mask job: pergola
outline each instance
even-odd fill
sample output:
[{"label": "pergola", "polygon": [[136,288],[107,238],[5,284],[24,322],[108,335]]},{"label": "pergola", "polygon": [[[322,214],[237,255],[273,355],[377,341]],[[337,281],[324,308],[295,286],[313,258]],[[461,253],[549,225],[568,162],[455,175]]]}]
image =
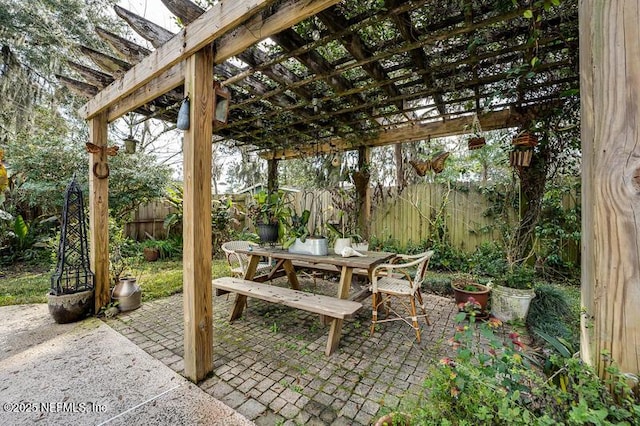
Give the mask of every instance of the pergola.
[{"label": "pergola", "polygon": [[[120,58],[84,47],[82,51],[102,68],[102,72],[82,64],[70,64],[83,80],[59,76],[68,87],[92,97],[79,113],[89,122],[91,143],[107,147],[107,124],[130,111],[174,121],[177,103],[189,96],[191,126],[184,134],[184,275],[185,375],[196,382],[212,371],[211,221],[211,141],[225,139],[257,149],[270,161],[270,176],[275,177],[278,159],[359,149],[361,165],[367,162],[370,147],[472,132],[476,116],[483,130],[527,126],[532,119],[549,113],[580,86],[582,114],[583,174],[583,322],[582,357],[605,373],[599,354],[606,348],[624,372],[639,374],[640,305],[640,246],[639,242],[640,154],[638,114],[640,89],[640,34],[637,23],[640,7],[635,0],[613,2],[563,1],[559,7],[548,1],[466,0],[455,2],[432,0],[363,2],[352,0],[272,0],[220,1],[206,11],[187,0],[162,0],[186,27],[176,35],[119,7],[115,11],[157,49],[150,51],[103,29],[96,29]],[[90,204],[91,260],[95,272],[96,310],[108,303],[108,179],[90,172]],[[233,92],[228,124],[214,124],[214,81]],[[91,170],[108,162],[106,148],[90,155]],[[581,55],[578,67],[578,38]]]}]

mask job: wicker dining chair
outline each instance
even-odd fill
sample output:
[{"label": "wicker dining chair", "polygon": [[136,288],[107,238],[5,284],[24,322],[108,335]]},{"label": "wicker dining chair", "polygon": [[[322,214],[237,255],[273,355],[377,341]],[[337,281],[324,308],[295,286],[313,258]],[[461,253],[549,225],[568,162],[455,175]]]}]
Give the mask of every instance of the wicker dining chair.
[{"label": "wicker dining chair", "polygon": [[[404,255],[400,254],[394,259],[395,263],[379,264],[372,272],[372,281],[371,285],[372,297],[372,314],[371,335],[373,335],[376,324],[385,322],[401,320],[413,328],[418,342],[420,342],[420,329],[418,323],[418,317],[424,318],[426,324],[431,325],[427,315],[420,288],[424,281],[430,258],[434,255],[434,250],[415,255]],[[380,308],[384,308],[386,315],[384,319],[378,319],[378,312]],[[398,301],[404,312],[400,312],[400,307],[394,307],[391,303],[392,298]],[[416,267],[415,275],[412,276],[408,268]],[[416,301],[422,312],[418,316]]]},{"label": "wicker dining chair", "polygon": [[[249,256],[243,253],[235,252],[239,249],[247,249],[251,246],[258,246],[257,244],[249,241],[230,241],[223,244],[221,247],[225,254],[233,275],[241,278],[244,277],[249,263]],[[271,262],[259,262],[256,272],[256,275],[260,275],[264,273],[268,273],[271,269]]]}]

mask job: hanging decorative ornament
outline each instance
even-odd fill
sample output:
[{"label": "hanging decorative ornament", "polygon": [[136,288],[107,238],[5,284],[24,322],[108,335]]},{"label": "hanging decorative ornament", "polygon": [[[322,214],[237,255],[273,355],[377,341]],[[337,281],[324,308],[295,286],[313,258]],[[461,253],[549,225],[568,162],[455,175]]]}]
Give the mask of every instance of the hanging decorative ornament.
[{"label": "hanging decorative ornament", "polygon": [[338,154],[334,154],[333,159],[332,157],[331,165],[334,167],[339,167],[341,163],[340,158]]},{"label": "hanging decorative ornament", "polygon": [[190,126],[190,103],[188,95],[183,100],[178,113],[177,122],[176,127],[181,130],[189,130]]},{"label": "hanging decorative ornament", "polygon": [[137,140],[130,134],[127,138],[123,139],[126,154],[131,154],[135,153],[136,150]]},{"label": "hanging decorative ornament", "polygon": [[474,134],[468,141],[468,149],[473,150],[481,148],[486,145],[486,141],[485,137],[481,135],[482,130],[478,116],[474,113],[472,124],[472,130]]},{"label": "hanging decorative ornament", "polygon": [[412,160],[408,162],[414,167],[414,168],[419,176],[425,176],[427,171],[432,170],[436,175],[442,172],[444,168],[444,162],[451,153],[444,151],[440,151],[433,155],[430,160],[420,161],[416,161]]},{"label": "hanging decorative ornament", "polygon": [[93,173],[96,178],[101,179],[105,179],[109,177],[110,172],[107,160],[107,156],[116,156],[118,152],[119,148],[118,146],[113,146],[109,147],[96,145],[87,141],[86,146],[86,151],[93,154],[97,154],[97,156],[93,158],[94,162],[93,167]]}]

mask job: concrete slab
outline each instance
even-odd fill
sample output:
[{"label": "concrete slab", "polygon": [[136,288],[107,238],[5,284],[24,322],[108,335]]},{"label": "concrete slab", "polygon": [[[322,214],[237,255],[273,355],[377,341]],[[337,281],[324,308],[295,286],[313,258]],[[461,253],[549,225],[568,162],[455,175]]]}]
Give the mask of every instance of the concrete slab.
[{"label": "concrete slab", "polygon": [[250,421],[176,373],[99,320],[90,318],[79,323],[64,325],[55,324],[49,315],[47,305],[24,305],[18,306],[0,307],[0,425],[24,425],[36,422],[42,425],[94,425],[143,424],[164,425],[187,424],[227,425],[253,425]]}]

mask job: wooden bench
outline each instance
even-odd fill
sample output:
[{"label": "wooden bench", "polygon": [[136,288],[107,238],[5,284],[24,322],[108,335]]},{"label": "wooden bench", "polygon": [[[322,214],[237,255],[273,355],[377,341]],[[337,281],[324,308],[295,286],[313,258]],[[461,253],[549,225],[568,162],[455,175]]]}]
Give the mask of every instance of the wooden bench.
[{"label": "wooden bench", "polygon": [[314,294],[297,290],[260,283],[232,277],[223,277],[212,280],[213,287],[224,291],[237,293],[230,319],[232,321],[240,317],[244,308],[247,297],[255,298],[319,314],[331,318],[331,326],[325,354],[329,355],[335,350],[339,342],[343,320],[355,314],[363,305],[359,302],[322,295]]}]

